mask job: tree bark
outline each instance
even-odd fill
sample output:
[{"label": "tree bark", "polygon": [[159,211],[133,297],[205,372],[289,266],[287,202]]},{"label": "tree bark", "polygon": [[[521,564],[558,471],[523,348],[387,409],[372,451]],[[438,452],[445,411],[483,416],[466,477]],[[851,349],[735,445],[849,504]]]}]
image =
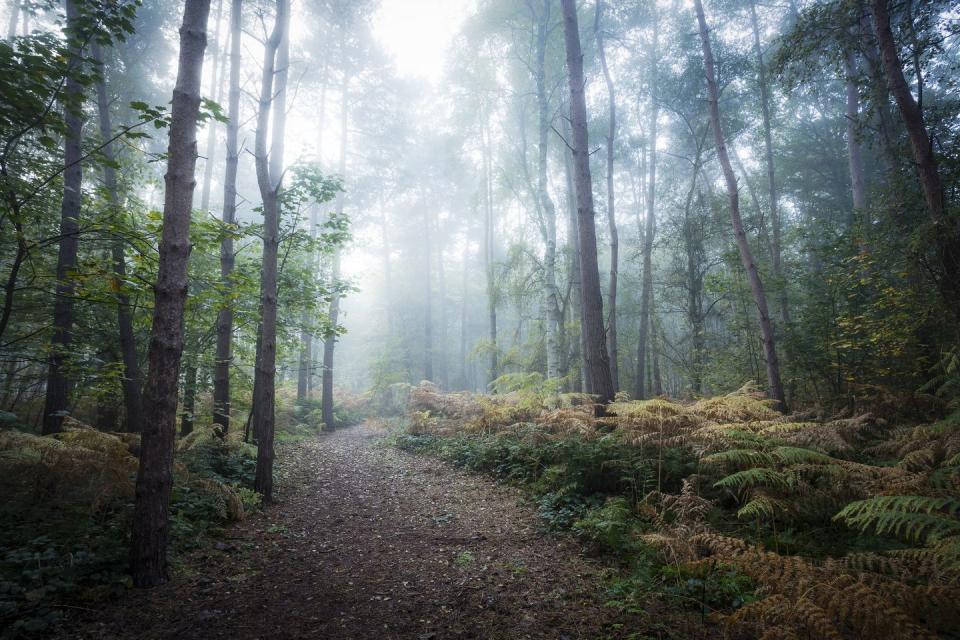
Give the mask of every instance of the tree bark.
[{"label": "tree bark", "polygon": [[[133,322],[133,308],[125,289],[127,280],[124,241],[118,233],[111,243],[111,255],[116,284],[118,334],[124,373],[121,383],[124,397],[127,431],[133,431],[140,428],[142,421],[141,374]],[[100,138],[103,145],[101,151],[106,161],[103,167],[103,178],[110,210],[110,219],[119,224],[122,214],[114,165],[115,159],[113,144],[109,141],[113,135],[105,80],[101,74],[96,86]],[[94,39],[91,44],[92,57],[102,65],[103,57],[99,46]]]},{"label": "tree bark", "polygon": [[960,302],[960,227],[947,213],[945,195],[931,138],[926,127],[921,107],[911,92],[898,57],[897,47],[891,27],[887,0],[872,0],[875,33],[881,55],[881,62],[888,86],[897,104],[908,135],[921,187],[930,218],[934,227],[934,240],[943,271],[938,282],[942,294],[955,312]]},{"label": "tree bark", "polygon": [[488,322],[490,345],[490,363],[488,384],[500,376],[498,356],[496,286],[494,268],[494,233],[495,229],[493,204],[492,154],[488,119],[481,126],[481,138],[484,174],[484,204],[485,208],[484,229],[484,264],[488,311]]},{"label": "tree bark", "polygon": [[594,31],[597,44],[598,55],[608,94],[609,107],[608,129],[606,141],[607,161],[606,165],[607,207],[608,228],[610,237],[610,264],[608,294],[608,316],[607,331],[611,377],[614,391],[619,389],[617,312],[618,267],[619,249],[618,234],[615,213],[614,164],[615,147],[614,147],[617,128],[616,94],[612,78],[606,60],[603,37],[600,24],[603,7],[603,0],[597,0],[595,12]]},{"label": "tree bark", "polygon": [[[74,292],[73,273],[76,269],[79,243],[79,219],[82,203],[82,154],[81,143],[83,124],[82,102],[84,89],[78,79],[83,53],[76,31],[70,31],[69,36],[67,71],[64,87],[64,163],[59,246],[56,270],[56,290],[53,308],[53,335],[51,341],[42,430],[43,435],[59,432],[69,405],[70,383],[64,370],[71,347],[74,321]],[[76,0],[66,0],[67,27],[71,30],[77,29],[81,16]]]},{"label": "tree bark", "polygon": [[[276,377],[276,339],[278,304],[277,284],[280,210],[279,193],[281,186],[285,121],[286,114],[285,99],[289,44],[289,0],[277,0],[274,27],[265,47],[255,146],[255,160],[257,180],[262,200],[264,222],[263,235],[263,259],[260,284],[261,332],[260,349],[255,368],[255,393],[253,399],[252,427],[257,441],[257,460],[254,487],[268,504],[272,500],[274,449],[274,409]],[[273,117],[271,146],[268,153],[267,138],[271,112]]]},{"label": "tree bark", "polygon": [[[209,208],[210,194],[217,147],[216,142],[216,129],[219,123],[215,120],[209,120],[207,130],[207,135],[201,196],[200,209],[206,212]],[[221,19],[223,0],[217,0],[217,6],[215,18],[215,29],[213,38],[210,93],[218,103],[222,100],[222,76],[218,79],[218,67],[221,43],[220,41]]]},{"label": "tree bark", "polygon": [[[568,268],[570,275],[571,316],[577,320],[575,335],[570,341],[570,366],[576,375],[571,379],[571,391],[591,393],[589,382],[586,378],[585,368],[582,363],[582,353],[586,351],[583,331],[579,324],[582,305],[582,295],[580,269],[580,246],[578,224],[578,215],[576,203],[576,192],[573,179],[572,154],[565,150],[563,154],[567,199],[567,224],[569,261]],[[565,134],[570,134],[569,125],[566,121]]]},{"label": "tree bark", "polygon": [[781,320],[786,327],[790,321],[789,306],[785,280],[782,271],[781,242],[782,228],[778,200],[772,142],[772,123],[769,91],[759,29],[755,0],[750,0],[750,11],[754,45],[754,52],[756,59],[764,136],[764,144],[769,206],[772,235],[770,248],[773,273],[776,280]]},{"label": "tree bark", "polygon": [[188,363],[185,367],[184,374],[184,389],[180,428],[180,436],[183,437],[193,432],[196,403],[198,368],[194,358],[188,358]]},{"label": "tree bark", "polygon": [[[221,239],[220,254],[221,282],[226,296],[222,307],[218,312],[216,328],[216,355],[213,379],[213,420],[223,436],[229,431],[231,407],[230,371],[232,363],[233,309],[232,291],[234,286],[232,279],[235,261],[233,238],[228,234]],[[237,178],[239,157],[238,140],[239,135],[240,101],[241,38],[242,28],[242,0],[231,0],[230,31],[230,70],[228,104],[228,117],[226,141],[226,165],[225,169],[222,220],[225,225],[236,224]]]},{"label": "tree bark", "polygon": [[583,303],[581,309],[581,321],[587,347],[584,357],[587,373],[592,391],[601,407],[613,399],[614,390],[604,328],[602,295],[600,287],[591,174],[589,163],[589,153],[586,108],[584,90],[583,62],[575,0],[562,0],[567,63],[569,80],[571,125],[573,129],[573,151],[578,214],[578,228],[580,243],[580,266]]},{"label": "tree bark", "polygon": [[637,374],[635,384],[634,394],[637,399],[647,398],[647,366],[652,304],[652,254],[656,228],[656,184],[659,102],[653,93],[658,83],[658,69],[659,44],[657,19],[654,13],[652,48],[651,53],[651,105],[649,129],[650,133],[650,143],[646,205],[647,211],[643,236],[643,272],[641,290],[640,324],[638,338]]},{"label": "tree bark", "polygon": [[545,248],[544,257],[544,280],[543,303],[546,308],[547,379],[554,379],[560,376],[560,334],[563,323],[563,317],[560,304],[560,297],[556,282],[557,238],[556,208],[548,190],[548,136],[550,127],[549,106],[545,76],[545,65],[547,38],[551,12],[552,0],[544,0],[541,15],[537,25],[536,58],[535,75],[538,111],[538,152],[537,193],[543,220],[542,230]]},{"label": "tree bark", "polygon": [[739,210],[739,198],[737,181],[728,155],[720,118],[718,89],[716,83],[712,50],[702,0],[694,0],[702,45],[711,120],[717,153],[722,168],[730,203],[732,225],[742,264],[747,276],[758,312],[761,335],[766,363],[766,369],[770,394],[776,402],[778,411],[787,412],[787,407],[779,367],[772,325],[769,314],[765,292],[746,237]]},{"label": "tree bark", "polygon": [[7,32],[7,39],[12,40],[16,37],[21,5],[21,0],[9,0],[10,8],[10,13]]},{"label": "tree bark", "polygon": [[859,97],[859,91],[857,83],[857,66],[854,52],[852,48],[846,53],[844,60],[845,68],[846,100],[846,128],[849,170],[850,174],[854,216],[863,215],[867,206],[865,177],[861,146],[858,136],[858,128],[860,116]]},{"label": "tree bark", "polygon": [[433,217],[426,198],[424,198],[421,205],[423,209],[424,217],[422,230],[424,267],[423,276],[424,306],[424,379],[433,382],[434,378],[433,362],[434,361],[432,303],[432,261],[431,257],[432,249],[431,239],[433,224]]},{"label": "tree bark", "polygon": [[[337,337],[334,332],[324,338],[321,389],[322,419],[327,428],[335,428],[334,403],[334,360]],[[350,75],[345,70],[341,88],[340,141],[338,172],[342,180],[345,180],[348,137],[349,91]],[[335,291],[330,301],[329,318],[331,331],[335,332],[338,325],[340,306],[340,294]],[[338,286],[341,273],[341,250],[338,246],[334,252],[331,278],[334,288]],[[337,197],[337,217],[342,217],[344,210],[344,194],[341,190]]]},{"label": "tree bark", "polygon": [[149,355],[149,364],[143,401],[143,425],[131,545],[131,570],[135,587],[151,587],[167,580],[166,552],[169,535],[169,502],[172,485],[172,470],[179,371],[183,346],[184,308],[187,290],[187,268],[191,246],[189,236],[197,154],[196,133],[200,102],[200,89],[210,0],[186,0],[180,36],[180,48],[177,81],[173,94],[170,125],[163,222]]}]

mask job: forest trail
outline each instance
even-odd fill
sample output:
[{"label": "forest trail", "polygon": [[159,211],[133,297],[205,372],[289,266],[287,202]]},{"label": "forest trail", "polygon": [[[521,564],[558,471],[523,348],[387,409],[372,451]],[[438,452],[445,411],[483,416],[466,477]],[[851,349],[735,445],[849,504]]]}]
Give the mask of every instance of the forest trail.
[{"label": "forest trail", "polygon": [[602,565],[583,555],[573,539],[563,539],[544,533],[533,510],[518,503],[519,493],[480,476],[462,472],[436,460],[405,453],[382,444],[384,432],[362,424],[298,443],[282,450],[277,504],[228,530],[224,541],[189,557],[174,581],[156,589],[131,592],[119,601],[81,619],[62,637],[159,639],[228,638],[232,640],[305,638],[438,640],[446,638],[616,638],[638,632],[642,622],[603,605]]}]

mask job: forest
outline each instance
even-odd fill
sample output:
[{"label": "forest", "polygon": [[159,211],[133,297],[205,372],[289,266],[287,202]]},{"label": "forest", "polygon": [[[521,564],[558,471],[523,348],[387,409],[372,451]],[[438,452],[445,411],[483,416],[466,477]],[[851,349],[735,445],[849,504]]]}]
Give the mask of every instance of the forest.
[{"label": "forest", "polygon": [[960,639],[960,9],[953,0],[0,0],[0,522],[0,638],[301,638]]}]

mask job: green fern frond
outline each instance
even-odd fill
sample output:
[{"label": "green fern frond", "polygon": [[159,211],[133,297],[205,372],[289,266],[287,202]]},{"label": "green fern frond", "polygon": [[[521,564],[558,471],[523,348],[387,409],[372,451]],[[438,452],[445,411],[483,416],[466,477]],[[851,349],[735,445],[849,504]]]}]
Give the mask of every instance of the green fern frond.
[{"label": "green fern frond", "polygon": [[782,463],[790,465],[799,464],[809,464],[813,463],[826,464],[832,462],[833,458],[822,453],[810,449],[799,447],[781,446],[776,448],[771,452],[772,456]]},{"label": "green fern frond", "polygon": [[758,467],[737,472],[727,476],[715,483],[714,487],[740,490],[746,488],[762,487],[777,488],[789,488],[794,484],[795,478],[791,475],[767,468]]},{"label": "green fern frond", "polygon": [[755,518],[772,520],[779,513],[783,512],[784,508],[782,502],[765,495],[756,495],[745,505],[737,512],[737,517],[741,519]]},{"label": "green fern frond", "polygon": [[952,536],[960,535],[960,522],[955,517],[960,511],[960,501],[950,498],[934,498],[927,496],[878,496],[872,498],[851,503],[834,516],[834,520],[843,522],[848,526],[864,531],[874,529],[878,535],[888,533],[910,540],[931,544]]},{"label": "green fern frond", "polygon": [[710,465],[716,465],[726,467],[743,467],[768,466],[773,463],[771,456],[761,450],[737,448],[719,452],[703,457],[700,462]]}]

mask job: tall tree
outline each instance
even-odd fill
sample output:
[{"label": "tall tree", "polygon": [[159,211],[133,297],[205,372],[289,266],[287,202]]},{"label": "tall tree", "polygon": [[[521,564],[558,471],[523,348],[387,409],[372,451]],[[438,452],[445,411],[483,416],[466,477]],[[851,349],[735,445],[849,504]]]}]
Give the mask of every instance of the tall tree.
[{"label": "tall tree", "polygon": [[647,391],[647,367],[652,305],[652,255],[656,226],[657,158],[659,103],[656,93],[659,81],[659,37],[656,7],[651,6],[652,34],[650,82],[649,160],[648,162],[645,227],[643,233],[642,262],[643,268],[641,288],[640,323],[638,339],[637,370],[634,393],[637,399],[645,399]]},{"label": "tall tree", "polygon": [[570,95],[570,119],[573,132],[572,149],[574,164],[574,181],[577,200],[582,304],[581,309],[581,328],[584,333],[586,350],[583,356],[591,391],[602,406],[614,398],[614,390],[606,341],[603,316],[603,304],[600,287],[591,174],[589,163],[589,153],[586,107],[584,89],[583,62],[575,0],[562,0],[567,64]]},{"label": "tall tree", "polygon": [[483,240],[484,264],[488,313],[488,325],[490,345],[490,362],[488,378],[488,383],[500,376],[499,366],[497,327],[497,293],[495,277],[495,225],[493,201],[492,146],[489,121],[488,115],[482,120],[480,129],[483,164],[484,239]]},{"label": "tall tree", "polygon": [[537,192],[540,213],[542,217],[541,232],[545,247],[544,256],[544,304],[546,308],[547,378],[557,378],[560,371],[560,334],[563,324],[563,318],[556,276],[557,258],[557,231],[556,208],[548,189],[548,137],[551,124],[549,113],[549,101],[546,84],[546,48],[550,29],[552,0],[544,0],[537,22],[537,29],[534,72],[536,85],[538,123]]},{"label": "tall tree", "polygon": [[780,214],[773,152],[770,89],[760,36],[760,29],[755,0],[750,0],[749,4],[753,37],[753,46],[757,69],[757,80],[760,96],[768,196],[768,203],[772,233],[770,246],[772,262],[773,274],[776,279],[781,320],[786,326],[790,321],[788,297],[782,271],[782,226]]},{"label": "tall tree", "polygon": [[81,143],[84,116],[82,107],[83,87],[79,78],[83,61],[83,51],[79,29],[81,19],[80,8],[75,0],[66,0],[67,31],[69,44],[66,75],[63,93],[64,115],[64,164],[58,256],[56,270],[56,292],[53,307],[53,335],[51,340],[42,429],[44,435],[59,432],[65,415],[68,411],[70,386],[65,367],[73,338],[74,312],[74,273],[77,263],[79,240],[79,219],[82,203],[82,154]]},{"label": "tall tree", "polygon": [[[139,429],[142,422],[141,375],[139,358],[133,323],[133,308],[124,284],[127,280],[124,239],[119,234],[111,241],[111,255],[116,282],[117,312],[117,324],[123,371],[122,385],[127,431]],[[93,57],[101,67],[101,73],[96,84],[99,129],[102,146],[101,151],[104,157],[103,178],[110,218],[114,224],[119,224],[122,213],[115,166],[116,161],[112,139],[112,129],[105,75],[102,70],[104,59],[99,45],[94,39],[90,44]]]},{"label": "tall tree", "polygon": [[[213,419],[224,435],[229,430],[231,406],[230,371],[232,362],[233,314],[232,282],[235,260],[233,237],[228,233],[222,237],[220,251],[221,282],[226,295],[222,308],[218,312],[216,328],[216,353],[213,380]],[[239,135],[242,14],[242,0],[231,0],[230,27],[230,67],[226,145],[226,165],[224,179],[222,220],[225,225],[235,225],[237,202],[237,177],[239,158],[238,139]]]},{"label": "tall tree", "polygon": [[[340,297],[338,289],[341,272],[341,249],[338,244],[334,252],[331,279],[335,288],[330,301],[329,316],[331,331],[324,340],[321,386],[321,409],[323,422],[329,428],[334,427],[334,404],[333,391],[335,350],[340,307]],[[349,95],[350,72],[344,68],[341,89],[340,142],[338,172],[341,179],[345,179],[348,138]],[[338,218],[342,218],[344,210],[344,195],[342,191],[337,196],[336,206]]]},{"label": "tall tree", "polygon": [[737,181],[728,154],[720,117],[719,104],[719,96],[714,68],[714,62],[708,28],[703,7],[702,0],[694,0],[699,27],[708,92],[708,98],[711,122],[714,133],[715,146],[725,181],[729,200],[732,225],[743,268],[747,275],[751,290],[758,313],[770,394],[776,402],[778,410],[786,413],[787,407],[780,372],[771,320],[769,314],[765,291],[749,246],[739,210],[739,198]]},{"label": "tall tree", "polygon": [[166,552],[169,535],[169,504],[171,488],[179,371],[183,347],[184,309],[187,291],[187,267],[191,248],[189,235],[197,156],[196,130],[200,104],[200,91],[210,0],[185,0],[176,86],[173,93],[165,183],[165,198],[157,280],[154,289],[154,309],[143,408],[143,425],[131,544],[131,570],[135,587],[151,587],[167,580]]},{"label": "tall tree", "polygon": [[[289,0],[277,0],[275,24],[265,46],[255,145],[255,161],[257,180],[261,196],[264,221],[263,234],[263,250],[260,289],[260,339],[255,368],[255,393],[253,399],[253,431],[257,440],[257,460],[254,486],[266,502],[272,502],[274,449],[274,409],[276,374],[278,287],[277,283],[279,243],[280,203],[286,110],[285,105],[289,51]],[[268,129],[272,112],[273,116],[272,140],[268,151]]]},{"label": "tall tree", "polygon": [[924,121],[922,106],[912,93],[904,75],[891,25],[888,0],[872,0],[876,39],[880,50],[882,67],[889,88],[897,104],[910,141],[910,145],[928,213],[934,227],[934,240],[943,272],[939,278],[939,287],[956,315],[960,300],[960,222],[948,213],[945,194],[931,138]]},{"label": "tall tree", "polygon": [[605,54],[603,32],[601,28],[601,18],[604,5],[602,0],[597,0],[595,10],[594,30],[597,46],[597,51],[608,94],[608,129],[606,137],[606,155],[607,215],[610,240],[610,264],[608,294],[608,318],[607,331],[611,376],[614,390],[619,390],[617,306],[619,247],[618,233],[615,212],[614,164],[617,121],[616,92]]}]

